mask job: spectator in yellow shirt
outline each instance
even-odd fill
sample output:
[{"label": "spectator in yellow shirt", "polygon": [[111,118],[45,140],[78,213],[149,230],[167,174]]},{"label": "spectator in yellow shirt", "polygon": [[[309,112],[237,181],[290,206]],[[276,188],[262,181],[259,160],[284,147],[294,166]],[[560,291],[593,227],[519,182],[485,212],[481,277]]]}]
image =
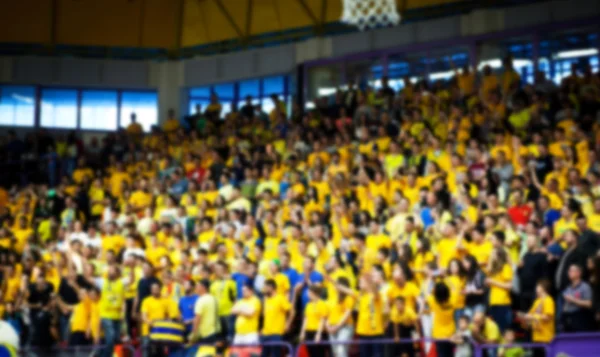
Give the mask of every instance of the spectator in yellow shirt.
[{"label": "spectator in yellow shirt", "polygon": [[[536,299],[528,313],[524,314],[521,313],[521,316],[532,330],[532,342],[537,343],[550,343],[554,339],[555,331],[555,305],[553,299],[549,294],[550,284],[548,280],[540,280],[536,287]],[[537,352],[534,356],[543,355],[545,354]]]},{"label": "spectator in yellow shirt", "polygon": [[[321,342],[325,326],[327,314],[328,313],[327,304],[321,299],[322,291],[320,286],[310,286],[308,292],[309,302],[306,304],[304,312],[304,318],[300,335],[300,341],[308,341]],[[325,351],[324,346],[318,345],[309,345],[308,350],[310,357],[325,357]],[[295,292],[299,292],[298,288]],[[303,286],[299,284],[298,286]]]},{"label": "spectator in yellow shirt", "polygon": [[[264,293],[265,297],[264,301],[263,320],[263,325],[261,343],[272,343],[282,341],[283,334],[289,329],[294,318],[294,311],[287,295],[278,294],[278,289],[275,280],[270,279],[265,282]],[[280,356],[279,347],[274,347],[264,346],[262,357],[275,357]]]},{"label": "spectator in yellow shirt", "polygon": [[[396,341],[411,339],[414,332],[418,326],[418,317],[414,309],[406,304],[405,299],[401,296],[397,296],[393,302],[393,305],[390,312],[390,321],[392,325],[393,338]],[[403,356],[414,357],[414,347],[412,343],[403,343],[395,346],[393,355],[398,356]]]},{"label": "spectator in yellow shirt", "polygon": [[138,141],[143,133],[143,128],[137,121],[137,117],[135,113],[132,113],[130,117],[130,123],[127,127],[126,130],[127,134],[135,140]]},{"label": "spectator in yellow shirt", "polygon": [[166,299],[161,297],[161,286],[157,283],[153,283],[151,286],[151,295],[145,298],[142,302],[140,311],[141,317],[141,325],[142,347],[146,349],[148,348],[150,343],[149,336],[152,325],[155,321],[163,320],[168,318],[168,305]]},{"label": "spectator in yellow shirt", "polygon": [[504,247],[497,247],[493,250],[488,267],[488,277],[485,282],[489,287],[489,314],[496,322],[502,333],[510,327],[512,319],[511,298],[510,294],[512,286],[513,272],[508,260],[508,254]]},{"label": "spectator in yellow shirt", "polygon": [[237,316],[235,327],[236,333],[233,341],[234,345],[238,344],[245,345],[259,344],[259,318],[261,314],[261,301],[255,296],[252,285],[250,283],[243,286],[242,291],[242,299],[238,300],[232,308],[231,314]]}]

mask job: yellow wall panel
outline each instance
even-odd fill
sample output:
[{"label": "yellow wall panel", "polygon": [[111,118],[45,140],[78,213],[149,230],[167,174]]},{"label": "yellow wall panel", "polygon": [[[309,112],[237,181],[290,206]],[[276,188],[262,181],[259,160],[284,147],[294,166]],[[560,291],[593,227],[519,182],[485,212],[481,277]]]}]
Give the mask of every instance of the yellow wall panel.
[{"label": "yellow wall panel", "polygon": [[288,29],[287,23],[281,21],[280,15],[282,11],[281,4],[282,2],[291,1],[297,1],[295,0],[254,0],[253,11],[253,16],[251,34],[255,35]]},{"label": "yellow wall panel", "polygon": [[51,39],[51,14],[52,0],[5,0],[0,2],[0,22],[1,26],[0,37],[0,42],[19,43],[49,43]]},{"label": "yellow wall panel", "polygon": [[184,0],[184,7],[182,35],[182,47],[188,47],[211,42],[208,31],[208,27],[204,19],[210,16],[204,12],[198,0]]},{"label": "yellow wall panel", "polygon": [[143,13],[144,13],[142,29],[143,33],[142,40],[143,47],[166,48],[175,48],[177,45],[177,39],[179,28],[179,4],[180,0],[145,0]]},{"label": "yellow wall panel", "polygon": [[58,8],[59,12],[57,34],[59,43],[70,44],[81,44],[105,46],[140,46],[139,37],[141,10],[141,0],[59,0]]}]

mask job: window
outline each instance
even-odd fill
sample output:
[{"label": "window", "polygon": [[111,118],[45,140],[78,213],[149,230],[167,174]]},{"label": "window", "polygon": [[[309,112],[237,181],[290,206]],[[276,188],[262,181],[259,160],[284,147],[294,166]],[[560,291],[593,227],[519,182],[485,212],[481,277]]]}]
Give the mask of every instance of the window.
[{"label": "window", "polygon": [[83,90],[81,96],[81,118],[80,129],[107,130],[117,130],[117,114],[118,110],[117,95],[117,91],[91,90]]},{"label": "window", "polygon": [[284,93],[284,76],[278,76],[274,77],[268,77],[263,79],[263,97],[267,97],[273,94],[277,94],[280,95]]},{"label": "window", "polygon": [[49,128],[59,128],[76,129],[77,127],[78,108],[77,97],[77,90],[71,89],[43,89],[41,93],[41,126]]},{"label": "window", "polygon": [[143,127],[145,131],[150,131],[151,127],[158,123],[158,109],[157,111],[158,100],[156,92],[144,92],[124,91],[121,96],[120,123],[121,127],[127,127],[131,122],[131,114],[135,113],[137,121]]},{"label": "window", "polygon": [[280,75],[258,79],[251,79],[233,83],[226,83],[209,86],[190,88],[188,92],[188,114],[195,114],[197,104],[201,104],[203,112],[210,101],[210,97],[212,93],[216,94],[218,100],[222,107],[221,114],[222,119],[234,109],[240,110],[245,104],[246,96],[252,96],[252,105],[262,105],[263,111],[269,112],[273,109],[273,105],[270,95],[277,95],[285,104],[289,99],[289,87],[290,82],[285,75]]},{"label": "window", "polygon": [[0,125],[27,127],[28,126],[34,126],[35,104],[35,87],[31,86],[0,86]]},{"label": "window", "polygon": [[245,101],[245,98],[249,95],[253,97],[253,98],[257,98],[260,94],[260,82],[259,78],[254,80],[248,80],[240,82],[239,87],[239,97],[240,101]]},{"label": "window", "polygon": [[196,105],[200,105],[200,110],[203,112],[210,103],[210,99],[190,99],[189,102],[189,106],[188,111],[189,109],[188,115],[192,115],[196,114]]}]

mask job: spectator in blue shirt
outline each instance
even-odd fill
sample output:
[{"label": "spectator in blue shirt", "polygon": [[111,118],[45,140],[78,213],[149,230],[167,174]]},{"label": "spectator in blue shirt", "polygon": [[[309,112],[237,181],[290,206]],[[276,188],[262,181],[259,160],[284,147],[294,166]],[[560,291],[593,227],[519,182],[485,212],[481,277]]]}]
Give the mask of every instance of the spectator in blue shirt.
[{"label": "spectator in blue shirt", "polygon": [[180,298],[178,305],[181,317],[186,327],[186,334],[190,334],[195,314],[194,309],[197,298],[198,300],[198,296],[195,292],[195,284],[193,280],[184,280],[184,289],[185,295]]},{"label": "spectator in blue shirt", "polygon": [[242,291],[244,286],[253,286],[252,279],[249,273],[251,269],[250,264],[252,263],[245,257],[241,262],[239,267],[238,272],[232,274],[231,277],[235,282],[236,284],[237,298],[240,299],[243,297]]},{"label": "spectator in blue shirt", "polygon": [[293,288],[297,284],[301,282],[301,277],[297,271],[290,266],[291,258],[290,254],[286,251],[281,255],[280,265],[281,273],[285,275],[288,278],[291,289],[290,290],[290,298],[293,298]]},{"label": "spectator in blue shirt", "polygon": [[555,222],[559,220],[561,216],[560,211],[559,211],[550,207],[549,197],[545,196],[541,196],[538,200],[538,207],[541,217],[543,220],[544,225],[551,227],[553,226]]},{"label": "spectator in blue shirt", "polygon": [[301,297],[302,295],[301,301],[303,309],[309,301],[308,291],[310,286],[319,286],[323,284],[324,279],[321,273],[314,270],[315,261],[314,258],[309,256],[305,258],[304,263],[304,270],[303,274],[298,277],[302,280],[298,284],[302,284]]}]

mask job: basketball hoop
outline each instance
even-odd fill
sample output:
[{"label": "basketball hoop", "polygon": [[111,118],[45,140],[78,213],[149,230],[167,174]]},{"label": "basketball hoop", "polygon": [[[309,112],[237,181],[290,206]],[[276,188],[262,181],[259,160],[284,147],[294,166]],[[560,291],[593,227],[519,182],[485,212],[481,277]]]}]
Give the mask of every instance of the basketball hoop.
[{"label": "basketball hoop", "polygon": [[343,0],[343,4],[344,6],[341,21],[348,24],[356,26],[362,31],[368,29],[383,26],[397,25],[400,21],[400,17],[397,11],[395,0]]}]

